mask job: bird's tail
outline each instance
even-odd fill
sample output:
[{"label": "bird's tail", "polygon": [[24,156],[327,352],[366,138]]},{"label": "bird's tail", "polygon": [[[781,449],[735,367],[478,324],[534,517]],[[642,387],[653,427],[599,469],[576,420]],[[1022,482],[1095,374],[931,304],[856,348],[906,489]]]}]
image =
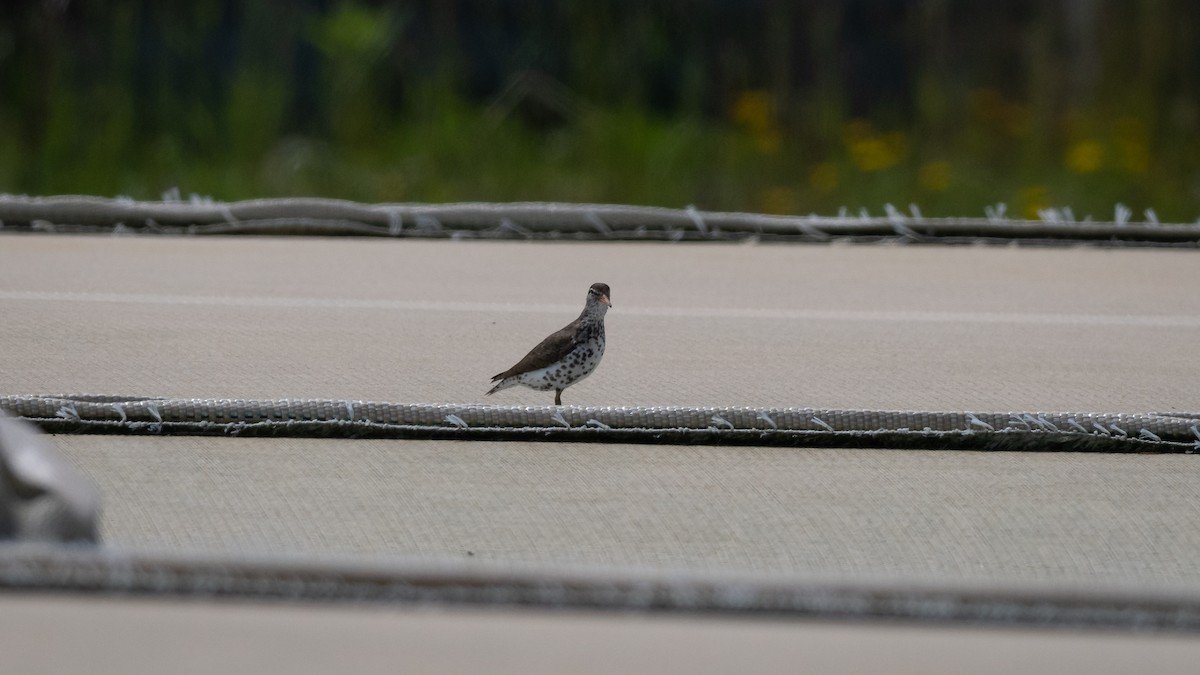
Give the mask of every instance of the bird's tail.
[{"label": "bird's tail", "polygon": [[484,395],[490,395],[502,390],[516,385],[517,383],[516,378],[506,378],[501,380]]}]

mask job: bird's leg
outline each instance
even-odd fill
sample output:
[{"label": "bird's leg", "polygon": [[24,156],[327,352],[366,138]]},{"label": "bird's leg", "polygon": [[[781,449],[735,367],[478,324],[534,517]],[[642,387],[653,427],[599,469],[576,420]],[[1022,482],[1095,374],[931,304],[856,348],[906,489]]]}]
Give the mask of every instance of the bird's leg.
[{"label": "bird's leg", "polygon": [[556,389],[555,405],[561,406],[562,405],[561,401],[561,397],[562,389]]}]

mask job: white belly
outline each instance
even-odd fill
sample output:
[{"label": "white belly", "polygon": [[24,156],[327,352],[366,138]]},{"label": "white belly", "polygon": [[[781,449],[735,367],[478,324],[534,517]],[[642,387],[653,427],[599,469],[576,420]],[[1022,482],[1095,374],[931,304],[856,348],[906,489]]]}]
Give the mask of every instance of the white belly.
[{"label": "white belly", "polygon": [[599,364],[604,352],[604,341],[595,341],[581,345],[571,352],[563,361],[548,367],[522,374],[518,379],[521,384],[536,390],[563,389],[589,376]]}]

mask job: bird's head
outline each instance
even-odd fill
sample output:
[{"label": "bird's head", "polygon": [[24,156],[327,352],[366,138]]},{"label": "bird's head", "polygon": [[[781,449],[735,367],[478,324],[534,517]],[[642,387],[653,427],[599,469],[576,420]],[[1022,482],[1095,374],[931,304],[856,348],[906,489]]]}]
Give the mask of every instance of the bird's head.
[{"label": "bird's head", "polygon": [[591,303],[595,302],[609,307],[613,306],[609,297],[610,292],[609,285],[602,283],[593,283],[589,289],[588,294],[588,302]]}]

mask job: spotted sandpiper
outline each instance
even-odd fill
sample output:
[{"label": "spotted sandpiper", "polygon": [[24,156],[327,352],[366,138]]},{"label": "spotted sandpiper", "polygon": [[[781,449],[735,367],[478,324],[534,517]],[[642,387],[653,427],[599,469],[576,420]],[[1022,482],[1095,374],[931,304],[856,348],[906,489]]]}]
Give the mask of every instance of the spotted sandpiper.
[{"label": "spotted sandpiper", "polygon": [[599,364],[605,349],[604,317],[611,306],[609,285],[595,282],[588,290],[585,306],[579,317],[565,327],[547,337],[513,367],[492,377],[492,382],[499,381],[487,394],[492,394],[515,385],[523,385],[539,391],[555,390],[555,405],[561,405],[561,394],[564,389],[590,375]]}]

